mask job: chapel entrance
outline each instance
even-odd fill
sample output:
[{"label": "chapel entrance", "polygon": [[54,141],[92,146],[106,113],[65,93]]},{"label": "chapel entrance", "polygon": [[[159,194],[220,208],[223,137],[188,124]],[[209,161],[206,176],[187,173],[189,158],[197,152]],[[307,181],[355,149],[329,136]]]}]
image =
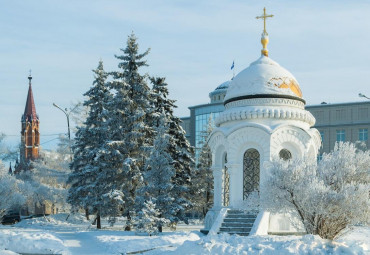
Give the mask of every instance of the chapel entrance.
[{"label": "chapel entrance", "polygon": [[255,149],[249,149],[244,153],[243,166],[243,200],[247,199],[251,192],[255,191],[259,191],[260,175],[260,156],[259,152]]}]

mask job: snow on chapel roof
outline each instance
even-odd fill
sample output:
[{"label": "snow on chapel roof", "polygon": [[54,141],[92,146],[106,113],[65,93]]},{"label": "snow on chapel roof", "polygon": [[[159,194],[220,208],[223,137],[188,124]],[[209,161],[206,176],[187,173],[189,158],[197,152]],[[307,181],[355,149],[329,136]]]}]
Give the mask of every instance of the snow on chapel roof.
[{"label": "snow on chapel roof", "polygon": [[264,15],[256,18],[264,18],[264,29],[261,37],[261,41],[263,48],[261,51],[261,57],[254,62],[250,64],[250,66],[239,73],[231,82],[227,91],[224,101],[225,105],[230,102],[248,98],[267,97],[282,97],[296,99],[304,102],[300,88],[298,83],[294,76],[290,72],[268,57],[267,45],[269,41],[268,34],[266,31],[265,20],[269,17],[273,17],[273,15],[266,15],[264,8]]},{"label": "snow on chapel roof", "polygon": [[289,97],[293,97],[302,98],[302,94],[297,81],[291,73],[267,56],[262,55],[258,60],[250,64],[250,66],[239,73],[232,81],[228,89],[225,99],[224,98],[225,103],[247,96],[258,95],[285,95]]}]

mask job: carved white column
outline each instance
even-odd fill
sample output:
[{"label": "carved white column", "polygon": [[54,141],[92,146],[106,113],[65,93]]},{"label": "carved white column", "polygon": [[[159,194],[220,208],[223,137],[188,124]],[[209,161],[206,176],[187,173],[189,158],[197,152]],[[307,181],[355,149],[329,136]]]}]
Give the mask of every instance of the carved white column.
[{"label": "carved white column", "polygon": [[230,178],[230,207],[234,207],[233,208],[237,207],[240,202],[241,199],[242,201],[242,177],[240,177],[240,172],[242,172],[240,169],[240,164],[227,163],[228,171]]},{"label": "carved white column", "polygon": [[213,172],[214,182],[214,207],[212,208],[218,209],[222,207],[222,166],[213,166],[212,168]]}]

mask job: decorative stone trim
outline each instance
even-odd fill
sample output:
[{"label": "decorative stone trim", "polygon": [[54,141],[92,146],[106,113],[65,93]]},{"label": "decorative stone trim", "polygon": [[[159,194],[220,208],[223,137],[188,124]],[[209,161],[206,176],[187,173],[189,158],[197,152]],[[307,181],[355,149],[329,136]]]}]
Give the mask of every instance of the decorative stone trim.
[{"label": "decorative stone trim", "polygon": [[[278,156],[279,151],[283,148],[285,148],[282,144],[289,144],[293,147],[287,149],[292,153],[293,158],[303,156],[304,152],[308,150],[308,147],[310,143],[311,137],[307,132],[301,129],[297,128],[293,126],[286,126],[279,129],[274,132],[271,137],[271,150],[275,156]],[[294,148],[293,152],[291,150]]]},{"label": "decorative stone trim", "polygon": [[256,149],[260,152],[261,160],[269,156],[270,139],[270,135],[263,130],[259,128],[253,127],[244,127],[237,130],[228,136],[229,148],[228,160],[235,163],[240,162],[241,165],[241,160],[243,157],[243,155],[247,149],[252,148]]},{"label": "decorative stone trim", "polygon": [[208,141],[208,144],[211,149],[211,150],[215,150],[219,145],[225,145],[225,137],[222,132],[216,131],[213,133],[212,133]]},{"label": "decorative stone trim", "polygon": [[304,103],[300,101],[291,99],[283,98],[253,98],[249,99],[246,99],[230,102],[224,105],[226,109],[237,107],[248,106],[266,105],[264,106],[285,106],[296,107],[302,109],[304,109]]},{"label": "decorative stone trim", "polygon": [[321,147],[322,143],[320,132],[316,129],[310,129],[309,132],[313,138],[314,139],[314,143],[317,149],[317,150]]},{"label": "decorative stone trim", "polygon": [[302,121],[309,124],[311,128],[314,125],[316,120],[311,113],[303,109],[295,108],[280,108],[268,106],[266,107],[255,107],[240,107],[232,108],[228,109],[221,113],[215,121],[217,127],[223,123],[231,121],[240,120],[263,119],[274,119],[295,120]]},{"label": "decorative stone trim", "polygon": [[[282,95],[278,95],[272,94],[274,95],[267,94],[264,94],[260,95],[251,95],[230,99],[224,102],[224,104],[226,108],[230,105],[236,104],[237,106],[241,103],[238,102],[252,101],[255,102],[249,105],[264,104],[269,104],[272,102],[276,104],[287,104],[298,105],[298,102],[302,104],[304,108],[305,102],[303,99],[294,96]],[[293,102],[288,102],[285,100],[291,101]],[[267,103],[262,103],[265,102]]]}]

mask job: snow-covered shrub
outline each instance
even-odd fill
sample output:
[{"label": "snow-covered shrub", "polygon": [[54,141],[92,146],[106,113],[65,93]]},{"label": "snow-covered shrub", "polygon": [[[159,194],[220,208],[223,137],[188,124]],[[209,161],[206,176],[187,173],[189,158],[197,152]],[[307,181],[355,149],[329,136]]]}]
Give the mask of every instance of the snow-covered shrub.
[{"label": "snow-covered shrub", "polygon": [[347,143],[337,143],[332,153],[322,155],[323,159],[318,163],[312,159],[296,160],[286,161],[275,159],[270,166],[270,176],[264,185],[268,185],[267,191],[262,198],[263,208],[278,211],[288,212],[292,210],[297,212],[303,223],[308,234],[319,234],[322,238],[333,239],[337,236],[339,232],[351,224],[364,223],[369,223],[370,217],[370,151],[363,151],[356,149],[355,144]]},{"label": "snow-covered shrub", "polygon": [[246,211],[251,212],[258,212],[260,207],[260,200],[259,191],[255,190],[248,195],[247,199],[243,200],[242,200],[241,204],[238,205],[238,207],[243,208],[245,208]]}]

